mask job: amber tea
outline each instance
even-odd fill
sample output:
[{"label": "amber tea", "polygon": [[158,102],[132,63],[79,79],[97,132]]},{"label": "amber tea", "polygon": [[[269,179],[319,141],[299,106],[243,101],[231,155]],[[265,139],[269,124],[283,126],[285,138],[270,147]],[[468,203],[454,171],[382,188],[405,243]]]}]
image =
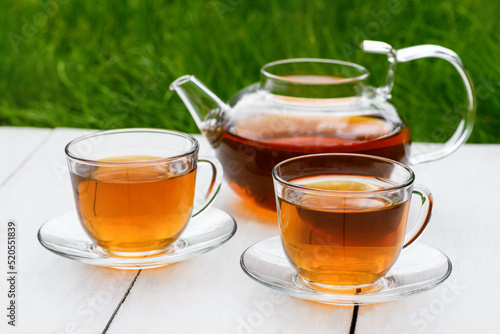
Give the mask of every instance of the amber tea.
[{"label": "amber tea", "polygon": [[[275,165],[287,159],[307,154],[322,153],[355,153],[379,156],[402,162],[406,162],[409,155],[410,139],[410,133],[407,127],[391,123],[389,120],[378,117],[366,116],[350,116],[326,115],[302,117],[298,117],[291,115],[266,115],[255,116],[242,122],[229,126],[227,131],[223,132],[220,145],[216,152],[218,158],[224,166],[229,183],[233,190],[248,201],[272,210],[276,208],[271,172]],[[270,128],[269,124],[275,125]]]},{"label": "amber tea", "polygon": [[312,189],[333,190],[337,193],[320,196],[294,188],[286,189],[278,199],[278,209],[282,241],[288,258],[299,275],[313,282],[338,286],[359,286],[375,282],[387,273],[398,256],[404,241],[409,205],[409,199],[401,202],[399,197],[391,198],[391,196],[374,193],[369,196],[349,196],[349,192],[374,191],[395,186],[390,180],[377,177],[354,175],[315,175],[291,180],[290,183]]},{"label": "amber tea", "polygon": [[[111,252],[148,252],[164,248],[177,240],[190,218],[192,210],[195,187],[196,169],[184,163],[170,164],[158,162],[148,163],[146,162],[161,159],[153,156],[136,156],[113,157],[100,160],[100,162],[134,162],[134,164],[87,166],[87,171],[78,175],[72,172],[71,176],[76,203],[81,222],[89,235],[97,245]],[[141,161],[145,164],[135,164]]]}]

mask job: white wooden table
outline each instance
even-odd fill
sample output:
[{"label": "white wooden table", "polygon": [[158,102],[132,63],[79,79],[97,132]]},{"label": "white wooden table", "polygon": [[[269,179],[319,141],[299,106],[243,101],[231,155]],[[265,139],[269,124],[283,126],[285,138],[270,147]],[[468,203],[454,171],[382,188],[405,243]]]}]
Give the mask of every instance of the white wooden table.
[{"label": "white wooden table", "polygon": [[[392,334],[415,333],[499,333],[500,297],[499,281],[500,269],[500,145],[467,145],[446,159],[416,167],[417,181],[429,187],[434,194],[435,206],[431,223],[421,240],[436,246],[447,254],[453,262],[453,273],[447,281],[436,289],[394,302],[369,306],[353,307],[326,306],[282,295],[256,283],[240,270],[239,259],[242,252],[253,243],[278,234],[275,216],[264,211],[250,210],[225,185],[214,206],[229,212],[238,222],[238,230],[234,237],[221,247],[188,261],[159,269],[138,271],[123,271],[91,266],[60,257],[44,249],[37,240],[37,230],[47,219],[72,209],[74,205],[63,149],[68,141],[89,131],[76,129],[44,129],[0,127],[0,257],[1,333],[293,333],[385,333]],[[7,326],[7,222],[14,219],[18,227],[17,327]],[[207,143],[201,140],[202,152],[211,153]]]}]

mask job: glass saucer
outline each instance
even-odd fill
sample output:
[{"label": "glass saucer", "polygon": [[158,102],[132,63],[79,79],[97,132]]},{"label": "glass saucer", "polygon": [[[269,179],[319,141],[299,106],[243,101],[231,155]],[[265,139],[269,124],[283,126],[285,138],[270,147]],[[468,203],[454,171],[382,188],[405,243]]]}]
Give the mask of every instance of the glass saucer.
[{"label": "glass saucer", "polygon": [[284,252],[280,238],[276,236],[257,243],[250,247],[242,254],[240,262],[245,273],[258,282],[266,286],[298,298],[334,305],[364,305],[390,301],[428,290],[439,285],[450,275],[452,268],[451,262],[447,256],[439,250],[427,244],[420,242],[416,242],[402,251],[396,263],[385,277],[366,288],[355,290],[320,290],[298,275],[290,265]]},{"label": "glass saucer", "polygon": [[199,215],[191,219],[178,241],[164,251],[154,255],[132,258],[111,256],[93,243],[82,228],[76,211],[69,212],[51,219],[42,225],[38,233],[38,239],[45,248],[61,256],[89,264],[114,268],[132,270],[154,268],[185,260],[195,256],[209,251],[223,244],[233,236],[237,228],[235,220],[227,213],[215,208],[209,208]]}]

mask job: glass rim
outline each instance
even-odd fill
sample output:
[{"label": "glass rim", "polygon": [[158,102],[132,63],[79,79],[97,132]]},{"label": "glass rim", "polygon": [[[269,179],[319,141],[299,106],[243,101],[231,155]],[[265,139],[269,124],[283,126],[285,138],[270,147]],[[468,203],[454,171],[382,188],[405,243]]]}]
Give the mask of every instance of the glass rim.
[{"label": "glass rim", "polygon": [[[370,73],[366,68],[358,64],[345,61],[319,58],[294,58],[290,59],[287,59],[275,61],[265,64],[260,71],[263,76],[270,79],[289,83],[321,86],[336,85],[340,85],[364,80],[369,77]],[[291,63],[321,63],[333,65],[340,65],[354,68],[362,72],[360,75],[351,77],[337,79],[331,82],[312,81],[291,79],[269,72],[268,69],[274,66],[286,64],[290,64]]]},{"label": "glass rim", "polygon": [[[403,189],[413,184],[415,180],[415,175],[412,169],[404,164],[397,161],[382,157],[363,154],[347,153],[321,153],[317,154],[312,154],[295,157],[282,161],[275,166],[272,171],[272,176],[275,181],[286,187],[299,189],[322,194],[337,195],[360,195],[385,192]],[[297,160],[323,156],[353,157],[366,158],[392,164],[401,167],[408,172],[409,176],[406,181],[394,186],[386,187],[381,189],[369,190],[359,190],[351,191],[318,189],[295,184],[285,180],[277,174],[278,169],[283,165]]]},{"label": "glass rim", "polygon": [[[199,143],[193,136],[176,130],[170,130],[150,128],[126,128],[124,129],[104,130],[95,132],[78,137],[70,141],[65,147],[65,153],[68,158],[88,164],[97,165],[112,165],[116,166],[123,165],[134,165],[155,164],[179,159],[195,153],[199,150]],[[110,161],[104,161],[82,158],[84,157],[79,157],[72,152],[70,148],[71,146],[88,139],[100,136],[123,134],[126,133],[156,133],[160,134],[173,135],[184,138],[190,141],[192,145],[188,150],[182,153],[164,158],[158,159],[135,161],[122,162]]]}]

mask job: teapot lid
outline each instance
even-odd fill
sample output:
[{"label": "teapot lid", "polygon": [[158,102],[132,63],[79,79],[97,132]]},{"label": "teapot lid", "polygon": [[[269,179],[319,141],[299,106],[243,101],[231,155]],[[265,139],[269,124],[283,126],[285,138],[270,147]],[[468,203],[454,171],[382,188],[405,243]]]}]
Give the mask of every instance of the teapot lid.
[{"label": "teapot lid", "polygon": [[272,62],[265,65],[261,68],[261,88],[275,95],[288,96],[302,98],[327,99],[360,96],[363,94],[364,82],[368,77],[369,73],[367,69],[357,64],[341,61],[325,59],[305,58],[300,58],[296,59],[289,59]]}]

